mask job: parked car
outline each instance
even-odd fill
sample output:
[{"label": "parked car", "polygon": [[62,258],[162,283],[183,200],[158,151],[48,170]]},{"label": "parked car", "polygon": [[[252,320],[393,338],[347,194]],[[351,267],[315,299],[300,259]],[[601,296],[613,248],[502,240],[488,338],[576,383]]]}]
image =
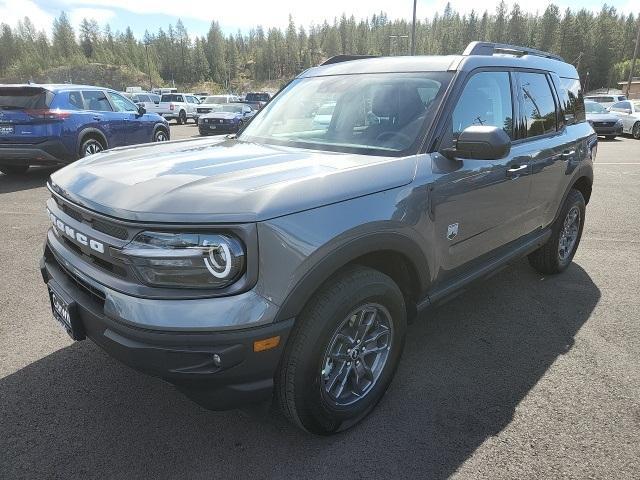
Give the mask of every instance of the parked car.
[{"label": "parked car", "polygon": [[[55,317],[76,341],[88,337],[121,362],[168,381],[198,403],[213,409],[235,408],[244,403],[275,398],[285,415],[304,430],[327,435],[355,424],[371,412],[390,385],[402,353],[408,319],[448,299],[475,280],[485,279],[519,257],[527,256],[532,267],[548,276],[568,268],[579,244],[592,187],[597,136],[586,120],[577,69],[554,55],[522,47],[474,42],[459,56],[393,57],[346,60],[345,55],[299,74],[235,137],[200,139],[101,153],[52,174],[47,205],[51,221],[41,266]],[[329,127],[319,131],[312,126],[316,105],[336,101]]]},{"label": "parked car", "polygon": [[167,120],[175,120],[179,124],[186,124],[189,119],[193,119],[197,124],[197,108],[200,103],[194,95],[186,93],[172,93],[162,95],[156,111]]},{"label": "parked car", "polygon": [[336,104],[335,100],[327,103],[322,104],[314,114],[313,119],[314,128],[327,128],[331,120]]},{"label": "parked car", "polygon": [[248,105],[240,103],[231,103],[229,104],[216,105],[215,111],[201,115],[198,119],[198,127],[201,135],[207,135],[215,133],[234,133],[238,131],[256,112]]},{"label": "parked car", "polygon": [[146,112],[144,106],[137,106],[128,99],[113,90],[93,86],[48,84],[42,85],[0,85],[0,171],[6,174],[18,174],[26,172],[30,165],[53,165],[69,163],[86,156],[115,147],[168,140],[170,135],[168,123],[156,114]]},{"label": "parked car", "polygon": [[604,136],[608,139],[613,139],[618,135],[622,134],[623,128],[622,121],[615,115],[609,112],[605,107],[598,103],[591,101],[585,101],[586,119],[592,126],[597,134]]},{"label": "parked car", "polygon": [[141,105],[145,107],[146,111],[150,113],[158,113],[161,96],[153,93],[145,92],[138,92],[132,93],[123,93],[123,95],[127,97],[137,105]]},{"label": "parked car", "polygon": [[622,133],[630,134],[636,139],[640,139],[640,100],[625,100],[614,104],[609,108],[610,112],[620,119],[622,123]]},{"label": "parked car", "polygon": [[255,110],[259,110],[269,102],[271,98],[271,94],[264,92],[250,92],[245,95],[244,102],[248,104]]},{"label": "parked car", "polygon": [[215,109],[217,105],[223,105],[238,102],[238,97],[234,95],[211,95],[206,97],[198,107],[197,112],[198,116],[211,112]]},{"label": "parked car", "polygon": [[194,94],[199,101],[202,102],[204,101],[209,94],[208,92],[199,92]]},{"label": "parked car", "polygon": [[617,94],[597,94],[599,95],[594,95],[584,96],[585,100],[593,101],[600,104],[605,107],[610,107],[614,103],[624,100],[626,100],[626,96]]}]

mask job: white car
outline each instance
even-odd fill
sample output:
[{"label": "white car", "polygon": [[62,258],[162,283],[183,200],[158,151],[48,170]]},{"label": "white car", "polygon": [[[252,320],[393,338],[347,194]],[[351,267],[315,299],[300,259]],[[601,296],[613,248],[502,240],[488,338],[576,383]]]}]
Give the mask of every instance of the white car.
[{"label": "white car", "polygon": [[593,101],[600,104],[604,107],[607,108],[616,103],[621,101],[626,100],[626,96],[618,94],[598,94],[596,95],[589,95],[584,97],[585,100]]},{"label": "white car", "polygon": [[198,117],[205,114],[212,112],[215,108],[216,105],[221,105],[226,104],[235,103],[239,102],[239,98],[235,95],[210,95],[205,98],[197,108],[197,113]]},{"label": "white car", "polygon": [[636,139],[640,139],[640,99],[634,100],[626,100],[615,103],[609,108],[610,112],[621,119],[623,126],[623,133],[631,134]]}]

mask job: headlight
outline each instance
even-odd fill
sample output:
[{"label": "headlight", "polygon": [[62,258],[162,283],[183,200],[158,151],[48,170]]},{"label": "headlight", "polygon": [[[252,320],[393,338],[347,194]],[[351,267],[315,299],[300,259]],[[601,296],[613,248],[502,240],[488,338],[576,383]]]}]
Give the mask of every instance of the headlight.
[{"label": "headlight", "polygon": [[134,267],[145,283],[155,286],[178,288],[223,288],[235,282],[245,270],[245,254],[243,244],[234,237],[225,234],[195,233],[142,232],[120,251],[120,256]]},{"label": "headlight", "polygon": [[621,126],[622,126],[622,121],[619,119],[618,119],[615,124],[616,127]]}]

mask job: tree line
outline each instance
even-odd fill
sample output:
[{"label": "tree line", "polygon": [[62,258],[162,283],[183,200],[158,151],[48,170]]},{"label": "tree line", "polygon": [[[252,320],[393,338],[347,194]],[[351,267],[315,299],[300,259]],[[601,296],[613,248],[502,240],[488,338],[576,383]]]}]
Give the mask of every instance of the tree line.
[{"label": "tree line", "polygon": [[[54,21],[50,35],[36,29],[27,16],[14,27],[0,23],[0,78],[27,80],[40,76],[50,68],[62,65],[105,64],[126,66],[151,75],[154,85],[174,84],[184,87],[210,81],[228,90],[246,81],[257,84],[273,81],[283,81],[331,56],[339,54],[402,55],[409,52],[411,25],[407,20],[390,20],[383,11],[361,20],[343,15],[333,21],[307,27],[296,25],[291,15],[286,29],[256,27],[247,32],[225,35],[218,21],[213,21],[206,35],[191,36],[181,21],[136,38],[131,29],[114,32],[108,24],[102,26],[92,19],[84,19],[76,31],[63,11]],[[552,3],[540,14],[525,13],[517,3],[509,7],[502,1],[493,12],[484,11],[459,14],[448,4],[443,11],[418,21],[416,27],[416,54],[460,54],[471,40],[482,40],[523,45],[559,54],[567,61],[575,65],[588,88],[613,86],[628,75],[640,16],[620,14],[614,7],[605,5],[596,13],[586,9],[562,11]],[[635,74],[640,74],[638,61]]]}]

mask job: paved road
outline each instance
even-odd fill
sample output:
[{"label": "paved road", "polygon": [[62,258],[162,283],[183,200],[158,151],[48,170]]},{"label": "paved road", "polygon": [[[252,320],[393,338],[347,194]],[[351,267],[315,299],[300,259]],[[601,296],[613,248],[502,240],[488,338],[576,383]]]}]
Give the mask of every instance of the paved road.
[{"label": "paved road", "polygon": [[[128,479],[137,478],[445,478],[638,478],[640,467],[640,175],[640,141],[626,139],[600,143],[593,197],[588,207],[585,233],[574,263],[561,277],[543,277],[519,261],[411,326],[404,356],[393,386],[369,419],[351,431],[331,438],[310,437],[290,426],[280,417],[260,409],[212,413],[195,406],[163,382],[141,375],[117,363],[88,341],[73,344],[51,318],[46,292],[36,267],[48,222],[42,210],[47,194],[44,183],[50,171],[34,170],[24,179],[0,179],[0,478]],[[173,127],[174,138],[195,132],[193,126]]]}]

